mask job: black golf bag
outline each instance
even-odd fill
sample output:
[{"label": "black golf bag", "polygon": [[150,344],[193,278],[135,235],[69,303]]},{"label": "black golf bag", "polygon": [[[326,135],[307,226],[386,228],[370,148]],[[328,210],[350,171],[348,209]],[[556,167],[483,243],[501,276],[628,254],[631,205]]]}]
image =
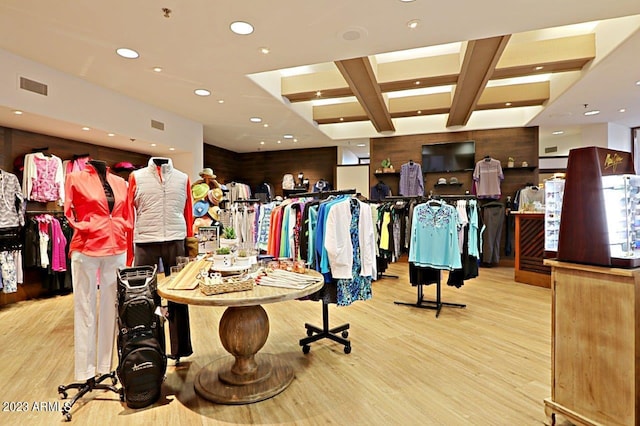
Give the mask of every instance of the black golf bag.
[{"label": "black golf bag", "polygon": [[117,374],[123,388],[123,398],[129,408],[141,408],[152,404],[159,399],[161,392],[161,385],[165,377],[167,362],[164,345],[163,330],[160,316],[156,315],[156,308],[160,303],[160,299],[156,292],[157,286],[156,266],[141,266],[129,268],[120,268],[117,273],[118,289],[118,322],[119,328],[117,344],[119,359]]}]

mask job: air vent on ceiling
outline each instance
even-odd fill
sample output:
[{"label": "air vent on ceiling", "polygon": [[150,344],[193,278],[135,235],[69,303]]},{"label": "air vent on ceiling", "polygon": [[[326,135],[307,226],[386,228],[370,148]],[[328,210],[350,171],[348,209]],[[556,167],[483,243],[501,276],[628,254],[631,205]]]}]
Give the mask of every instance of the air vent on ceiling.
[{"label": "air vent on ceiling", "polygon": [[36,93],[42,95],[47,96],[48,92],[48,87],[46,84],[31,80],[24,77],[20,77],[20,87],[21,89]]},{"label": "air vent on ceiling", "polygon": [[159,130],[164,131],[164,127],[165,127],[164,123],[156,120],[151,119],[151,127]]},{"label": "air vent on ceiling", "polygon": [[545,153],[553,153],[558,151],[558,147],[556,146],[552,146],[554,147],[545,147]]}]

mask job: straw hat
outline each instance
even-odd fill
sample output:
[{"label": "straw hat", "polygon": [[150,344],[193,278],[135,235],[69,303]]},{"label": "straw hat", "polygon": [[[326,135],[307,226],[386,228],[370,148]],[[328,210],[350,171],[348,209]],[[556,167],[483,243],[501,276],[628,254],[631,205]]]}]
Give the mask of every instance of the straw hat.
[{"label": "straw hat", "polygon": [[207,198],[211,204],[216,205],[218,205],[220,201],[221,201],[223,197],[223,193],[221,189],[219,188],[215,188],[213,189],[208,191],[207,196]]},{"label": "straw hat", "polygon": [[216,176],[211,168],[204,168],[199,172],[199,176],[203,178],[206,177],[214,178],[214,179],[218,176]]},{"label": "straw hat", "polygon": [[193,186],[191,192],[192,190],[192,197],[194,201],[196,201],[201,200],[205,198],[209,189],[209,186],[205,183],[201,183]]}]

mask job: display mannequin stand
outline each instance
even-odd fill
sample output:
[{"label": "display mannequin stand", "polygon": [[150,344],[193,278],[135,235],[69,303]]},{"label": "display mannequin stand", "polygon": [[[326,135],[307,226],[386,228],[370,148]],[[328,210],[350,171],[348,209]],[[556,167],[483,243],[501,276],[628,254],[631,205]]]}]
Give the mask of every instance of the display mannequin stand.
[{"label": "display mannequin stand", "polygon": [[464,308],[467,306],[463,304],[442,302],[441,297],[441,274],[436,283],[436,300],[424,300],[423,295],[423,284],[417,284],[417,299],[416,303],[402,302],[398,301],[394,301],[395,304],[409,306],[426,309],[431,309],[436,310],[436,318],[438,318],[442,307],[449,307]]},{"label": "display mannequin stand", "polygon": [[[61,411],[66,421],[70,421],[72,419],[71,410],[75,403],[86,394],[95,390],[107,390],[119,394],[120,399],[122,402],[124,396],[121,389],[114,387],[118,382],[115,371],[111,372],[100,376],[96,378],[91,378],[84,382],[77,382],[66,385],[62,385],[58,386],[58,392],[62,399],[66,399],[68,395],[67,391],[71,389],[78,389],[78,391],[70,401],[64,403]],[[102,384],[102,382],[110,378],[112,381],[112,385]]]}]

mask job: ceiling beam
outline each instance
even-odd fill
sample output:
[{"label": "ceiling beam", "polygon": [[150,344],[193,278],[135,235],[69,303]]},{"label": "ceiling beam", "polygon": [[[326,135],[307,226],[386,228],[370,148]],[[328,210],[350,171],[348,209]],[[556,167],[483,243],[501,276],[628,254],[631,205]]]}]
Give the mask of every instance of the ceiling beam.
[{"label": "ceiling beam", "polygon": [[335,63],[337,67],[367,114],[377,132],[390,131],[395,131],[389,112],[385,103],[379,86],[377,82],[370,62],[367,57],[361,57],[352,59],[337,61]]},{"label": "ceiling beam", "polygon": [[487,83],[492,75],[500,57],[508,42],[510,35],[506,35],[484,39],[474,40],[468,42],[455,91],[446,127],[466,125]]}]

